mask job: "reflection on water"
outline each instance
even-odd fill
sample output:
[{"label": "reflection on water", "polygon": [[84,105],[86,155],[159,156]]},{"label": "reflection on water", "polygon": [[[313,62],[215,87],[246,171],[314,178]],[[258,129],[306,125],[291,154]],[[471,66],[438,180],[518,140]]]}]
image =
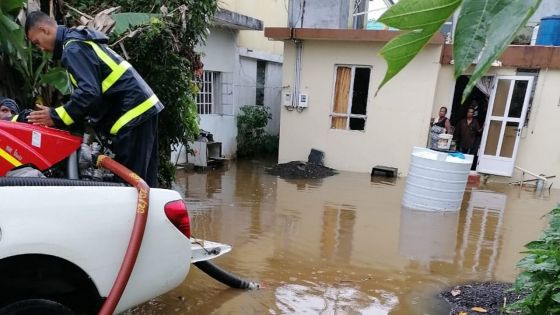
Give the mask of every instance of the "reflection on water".
[{"label": "reflection on water", "polygon": [[461,268],[470,267],[472,272],[485,272],[485,276],[482,280],[490,280],[494,272],[500,248],[500,232],[503,224],[507,198],[505,194],[496,193],[489,191],[473,191],[471,194],[465,216],[461,245],[459,252],[459,259]]},{"label": "reflection on water", "polygon": [[401,201],[405,180],[373,181],[368,174],[344,173],[316,181],[296,180],[286,181],[262,172],[269,162],[246,161],[231,164],[229,168],[201,173],[179,173],[174,188],[184,195],[191,216],[193,235],[200,238],[231,244],[234,251],[216,260],[219,265],[232,272],[263,283],[264,289],[252,292],[229,289],[194,268],[180,287],[129,312],[135,314],[341,314],[351,313],[374,314],[446,314],[445,307],[433,299],[439,290],[459,282],[478,280],[512,281],[517,273],[515,267],[524,244],[537,237],[547,223],[542,217],[559,200],[556,190],[544,198],[517,187],[496,184],[465,193],[461,211],[454,213],[434,213],[402,208]]},{"label": "reflection on water", "polygon": [[399,253],[404,256],[424,264],[428,264],[433,261],[453,262],[455,254],[457,241],[456,237],[458,228],[459,218],[459,212],[434,212],[411,209],[403,207],[401,213],[399,243]]},{"label": "reflection on water", "polygon": [[[398,304],[398,298],[390,292],[378,291],[380,298],[373,297],[366,294],[355,288],[349,287],[330,287],[324,288],[309,282],[307,285],[289,284],[279,287],[275,291],[276,305],[282,314],[309,314],[340,313],[345,314],[358,311],[367,314],[388,314],[393,307]],[[363,301],[364,306],[356,310],[356,301]]]}]

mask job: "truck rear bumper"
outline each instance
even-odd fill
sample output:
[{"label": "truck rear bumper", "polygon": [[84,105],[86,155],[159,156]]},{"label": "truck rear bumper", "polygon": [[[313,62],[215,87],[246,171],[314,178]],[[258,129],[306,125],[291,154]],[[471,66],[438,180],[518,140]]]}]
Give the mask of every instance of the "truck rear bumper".
[{"label": "truck rear bumper", "polygon": [[218,257],[231,251],[232,247],[229,245],[214,242],[210,241],[191,238],[191,263],[202,261],[206,261]]}]

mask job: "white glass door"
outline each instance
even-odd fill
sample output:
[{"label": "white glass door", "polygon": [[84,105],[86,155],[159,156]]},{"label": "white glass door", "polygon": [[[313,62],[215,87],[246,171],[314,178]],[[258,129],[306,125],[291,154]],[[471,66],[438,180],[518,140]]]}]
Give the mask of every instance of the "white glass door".
[{"label": "white glass door", "polygon": [[495,81],[489,104],[483,132],[478,161],[477,171],[481,173],[505,176],[511,176],[513,172],[522,129],[524,124],[533,84],[533,77],[527,76],[498,76]]}]

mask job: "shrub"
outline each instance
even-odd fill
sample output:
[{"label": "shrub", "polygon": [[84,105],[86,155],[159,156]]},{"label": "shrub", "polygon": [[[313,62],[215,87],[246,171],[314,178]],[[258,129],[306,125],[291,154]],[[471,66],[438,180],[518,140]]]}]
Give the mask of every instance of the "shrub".
[{"label": "shrub", "polygon": [[247,105],[240,108],[240,113],[237,117],[237,127],[238,131],[237,142],[237,155],[240,157],[249,157],[261,154],[274,153],[278,146],[278,137],[266,133],[265,128],[272,116],[271,112],[269,107],[261,106],[253,106]]},{"label": "shrub", "polygon": [[523,253],[528,254],[518,262],[518,266],[522,271],[518,276],[514,285],[516,291],[528,293],[524,298],[509,306],[509,311],[519,311],[523,314],[560,314],[560,206],[550,212],[549,226],[537,241],[530,242],[525,246],[528,250]]}]

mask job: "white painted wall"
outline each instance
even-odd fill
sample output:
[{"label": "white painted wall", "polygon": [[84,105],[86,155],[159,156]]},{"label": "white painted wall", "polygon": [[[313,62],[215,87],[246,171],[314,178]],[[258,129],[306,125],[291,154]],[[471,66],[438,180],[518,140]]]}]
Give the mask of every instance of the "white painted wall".
[{"label": "white painted wall", "polygon": [[[280,163],[295,160],[306,160],[312,148],[324,151],[326,165],[335,169],[369,173],[374,165],[383,165],[397,167],[401,175],[407,174],[412,146],[425,146],[428,133],[427,127],[432,110],[440,66],[439,62],[441,46],[429,45],[397,76],[382,89],[376,97],[373,97],[385,73],[386,63],[377,55],[383,43],[328,41],[304,41],[303,53],[302,92],[309,94],[309,107],[301,113],[282,109],[279,159]],[[330,115],[333,104],[335,77],[335,68],[336,64],[352,64],[373,66],[372,77],[370,84],[365,132],[330,129]],[[295,50],[293,43],[285,43],[283,86],[293,86]],[[344,46],[344,53],[339,52]]]},{"label": "white painted wall", "polygon": [[[225,9],[262,20],[265,27],[286,27],[288,19],[288,0],[220,0],[218,5]],[[238,43],[240,47],[245,47],[257,51],[275,54],[281,57],[283,50],[283,43],[280,41],[269,41],[264,35],[264,30],[262,31],[246,31],[240,32]]]},{"label": "white painted wall", "polygon": [[[538,174],[555,175],[560,177],[560,148],[557,141],[560,130],[560,91],[557,86],[560,86],[560,71],[556,70],[542,70],[539,75],[528,126],[523,130],[516,165]],[[560,178],[556,178],[550,182],[554,183],[553,187],[560,188]],[[517,171],[514,171],[514,178],[519,178],[521,174]]]},{"label": "white painted wall", "polygon": [[256,80],[257,64],[256,59],[244,57],[240,57],[237,66],[237,70],[235,73],[234,86],[237,92],[236,97],[236,102],[238,105],[236,109],[236,116],[238,113],[240,107],[247,105],[255,105],[256,93]]},{"label": "white painted wall", "polygon": [[197,51],[202,51],[202,62],[203,60],[205,70],[227,72],[233,72],[235,68],[235,62],[237,58],[237,47],[236,49],[237,31],[224,28],[211,28],[210,33],[204,45],[197,48]]},{"label": "white painted wall", "polygon": [[236,63],[238,59],[237,47],[236,43],[237,37],[237,31],[223,28],[212,28],[205,46],[200,48],[203,52],[203,60],[205,70],[222,72],[221,80],[222,95],[221,99],[222,107],[222,114],[200,115],[200,128],[212,133],[215,141],[222,142],[222,154],[227,157],[231,157],[235,155],[236,149],[236,140],[237,130],[234,116],[235,110],[235,98],[236,90],[234,86],[235,82],[235,72],[237,68]]}]

